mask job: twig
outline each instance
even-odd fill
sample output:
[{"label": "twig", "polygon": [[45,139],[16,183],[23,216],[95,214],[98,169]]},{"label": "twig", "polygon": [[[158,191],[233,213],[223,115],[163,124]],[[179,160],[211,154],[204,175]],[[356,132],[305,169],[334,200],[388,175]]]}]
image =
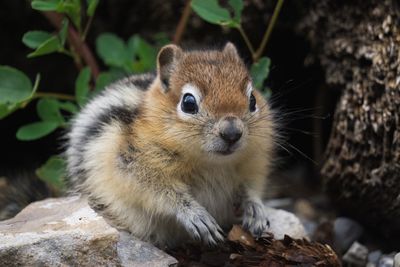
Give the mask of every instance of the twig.
[{"label": "twig", "polygon": [[182,14],[177,26],[173,39],[173,43],[175,44],[179,44],[184,33],[187,25],[187,23],[191,13],[191,0],[187,0]]},{"label": "twig", "polygon": [[59,93],[43,92],[36,92],[33,97],[33,98],[46,97],[54,98],[62,100],[70,100],[75,101],[75,96],[71,95],[63,94]]},{"label": "twig", "polygon": [[75,49],[71,44],[70,42],[70,48],[72,57],[74,62],[76,66],[79,71],[83,69],[84,66],[83,66],[81,57],[75,52]]},{"label": "twig", "polygon": [[[91,51],[85,42],[81,38],[77,32],[72,26],[68,26],[68,39],[71,45],[74,49],[89,67],[91,70],[92,75],[95,80],[98,76],[100,71],[96,60]],[[43,14],[50,22],[55,28],[60,29],[63,16],[55,12],[42,12]]]},{"label": "twig", "polygon": [[88,19],[87,23],[86,23],[84,31],[82,35],[82,40],[85,41],[87,35],[93,20],[93,17],[95,16],[90,16]]},{"label": "twig", "polygon": [[266,30],[264,34],[263,38],[259,47],[253,56],[253,61],[256,62],[262,54],[268,41],[273,29],[280,12],[281,8],[283,4],[284,0],[278,0],[278,1],[275,7],[273,14]]},{"label": "twig", "polygon": [[241,26],[238,26],[237,28],[244,40],[253,57],[254,57],[255,51],[253,46],[250,41],[248,37]]}]

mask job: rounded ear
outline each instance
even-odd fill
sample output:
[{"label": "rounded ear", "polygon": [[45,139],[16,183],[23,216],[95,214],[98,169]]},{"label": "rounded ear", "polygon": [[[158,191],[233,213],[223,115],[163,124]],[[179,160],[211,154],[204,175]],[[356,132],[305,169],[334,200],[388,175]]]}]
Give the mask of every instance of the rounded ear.
[{"label": "rounded ear", "polygon": [[223,49],[222,53],[232,58],[239,58],[239,55],[237,50],[234,44],[230,42],[227,42]]},{"label": "rounded ear", "polygon": [[171,74],[180,58],[181,58],[183,53],[180,47],[179,47],[175,45],[171,44],[163,47],[161,49],[157,57],[157,69],[159,78],[164,91],[168,91],[170,78]]}]

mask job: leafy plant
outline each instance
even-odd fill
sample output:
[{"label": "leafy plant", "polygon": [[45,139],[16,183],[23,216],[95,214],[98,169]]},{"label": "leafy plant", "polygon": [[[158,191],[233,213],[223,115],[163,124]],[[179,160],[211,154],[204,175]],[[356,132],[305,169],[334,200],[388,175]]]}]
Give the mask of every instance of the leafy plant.
[{"label": "leafy plant", "polygon": [[67,35],[67,31],[69,22],[65,17],[62,23],[62,27],[58,34],[55,35],[48,32],[42,31],[30,31],[24,34],[22,41],[26,46],[35,50],[28,55],[28,59],[29,58],[40,56],[48,54],[55,52],[65,53],[65,54],[69,55],[69,52],[64,48],[65,44]]},{"label": "leafy plant", "polygon": [[[99,2],[98,0],[88,0],[83,3],[79,0],[33,0],[30,5],[33,9],[43,12],[51,22],[62,21],[54,26],[59,30],[55,33],[38,30],[28,31],[23,35],[22,42],[33,51],[26,56],[30,58],[39,57],[54,53],[60,53],[71,58],[80,70],[75,82],[75,87],[70,90],[73,94],[63,94],[39,90],[40,80],[40,75],[38,74],[34,83],[22,72],[9,66],[0,66],[0,119],[4,118],[18,109],[22,109],[32,102],[36,102],[36,112],[39,120],[20,127],[16,134],[16,138],[22,141],[30,141],[38,139],[50,134],[59,128],[65,128],[70,117],[77,112],[90,98],[116,79],[129,74],[146,72],[155,68],[155,60],[159,46],[169,41],[163,36],[156,37],[158,45],[152,45],[138,35],[134,35],[126,42],[114,34],[110,33],[103,33],[96,38],[96,50],[99,57],[109,69],[103,72],[98,72],[95,60],[89,49],[83,52],[74,44],[85,45],[84,41]],[[50,185],[59,190],[63,189],[63,180],[65,164],[61,157],[53,156],[35,172],[39,177]],[[56,13],[45,13],[50,10]]]},{"label": "leafy plant", "polygon": [[18,70],[7,66],[0,66],[0,96],[1,94],[0,103],[0,118],[3,118],[7,116],[17,109],[23,106],[26,101],[33,97],[37,88],[40,79],[38,75],[34,85],[32,85],[31,81],[25,74]]},{"label": "leafy plant", "polygon": [[[57,30],[55,33],[38,30],[29,31],[23,35],[22,42],[33,51],[26,56],[30,58],[39,57],[54,53],[60,53],[71,58],[79,71],[75,83],[75,88],[70,89],[71,94],[66,94],[44,91],[40,87],[40,75],[38,74],[33,82],[22,72],[9,66],[0,66],[0,120],[19,109],[22,109],[33,102],[36,102],[36,112],[39,120],[20,127],[16,134],[16,138],[23,141],[32,141],[43,137],[60,128],[65,128],[70,117],[74,114],[95,94],[115,80],[132,73],[141,73],[153,70],[156,66],[156,57],[159,47],[171,41],[163,32],[154,37],[154,46],[136,34],[125,41],[112,33],[104,33],[98,36],[95,43],[97,55],[104,63],[108,69],[100,73],[95,57],[84,41],[85,40],[100,0],[31,0],[32,9],[40,11]],[[254,49],[243,28],[241,19],[244,6],[242,0],[228,0],[228,8],[220,6],[217,0],[193,0],[188,2],[181,20],[185,25],[191,8],[205,21],[225,27],[230,27],[238,30],[241,34],[253,57],[253,63],[251,71],[255,87],[259,89],[266,95],[270,92],[264,86],[264,81],[268,78],[270,62],[269,58],[261,56],[280,10],[283,0],[278,0],[275,10],[262,41],[257,50]],[[44,181],[58,190],[63,190],[63,178],[65,174],[65,163],[61,157],[53,156],[35,172]],[[174,38],[175,42],[180,39]]]}]

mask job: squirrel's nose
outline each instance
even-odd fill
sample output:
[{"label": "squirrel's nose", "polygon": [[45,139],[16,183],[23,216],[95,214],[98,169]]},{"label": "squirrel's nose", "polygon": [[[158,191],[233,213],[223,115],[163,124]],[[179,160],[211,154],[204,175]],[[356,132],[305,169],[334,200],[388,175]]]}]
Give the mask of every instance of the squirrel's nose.
[{"label": "squirrel's nose", "polygon": [[220,137],[229,144],[231,145],[235,143],[241,138],[242,134],[242,130],[234,126],[233,122],[230,122],[228,126],[223,129],[220,133]]}]

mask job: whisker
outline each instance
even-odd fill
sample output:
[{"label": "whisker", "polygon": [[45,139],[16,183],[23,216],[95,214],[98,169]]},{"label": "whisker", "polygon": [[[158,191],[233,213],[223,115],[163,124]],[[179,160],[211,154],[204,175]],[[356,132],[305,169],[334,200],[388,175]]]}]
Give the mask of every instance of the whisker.
[{"label": "whisker", "polygon": [[318,163],[313,160],[313,159],[308,156],[303,152],[293,145],[287,142],[283,140],[283,142],[285,142],[285,144],[289,146],[296,151],[305,158],[307,159],[315,165],[318,165]]},{"label": "whisker", "polygon": [[288,127],[284,127],[283,129],[301,133],[307,135],[315,137],[319,137],[321,135],[311,132],[312,131],[307,131],[299,129]]}]

